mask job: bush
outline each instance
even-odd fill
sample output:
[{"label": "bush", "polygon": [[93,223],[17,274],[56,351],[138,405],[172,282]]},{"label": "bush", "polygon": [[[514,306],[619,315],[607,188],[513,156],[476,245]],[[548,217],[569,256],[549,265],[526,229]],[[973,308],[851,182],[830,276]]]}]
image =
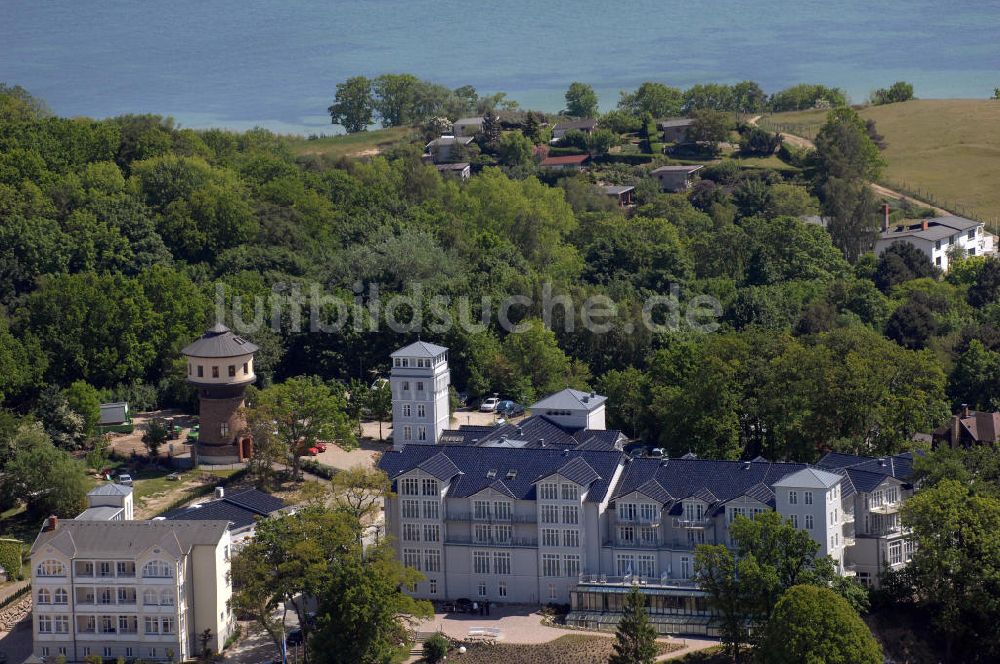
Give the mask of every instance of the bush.
[{"label": "bush", "polygon": [[782,143],[780,136],[754,126],[742,137],[739,144],[741,153],[748,155],[768,156],[774,153],[775,151]]},{"label": "bush", "polygon": [[305,471],[328,480],[332,479],[339,471],[338,469],[314,460],[303,460],[301,464],[302,469]]},{"label": "bush", "polygon": [[446,656],[450,648],[450,641],[442,633],[436,633],[427,639],[423,645],[423,659],[430,664],[435,664],[443,660]]},{"label": "bush", "polygon": [[22,555],[23,545],[19,540],[11,539],[0,539],[0,566],[6,570],[8,581],[20,580],[22,577]]},{"label": "bush", "polygon": [[616,163],[636,165],[650,164],[653,160],[655,155],[646,154],[624,153],[610,153],[596,158],[594,162],[610,164]]}]

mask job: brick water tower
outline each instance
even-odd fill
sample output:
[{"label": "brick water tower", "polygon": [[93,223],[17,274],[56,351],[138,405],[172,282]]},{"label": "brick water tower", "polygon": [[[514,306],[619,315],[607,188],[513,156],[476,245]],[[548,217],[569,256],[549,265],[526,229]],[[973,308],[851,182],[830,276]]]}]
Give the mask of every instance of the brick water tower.
[{"label": "brick water tower", "polygon": [[182,354],[187,358],[187,381],[197,387],[200,407],[199,436],[196,447],[197,463],[208,465],[238,463],[251,455],[251,441],[243,433],[245,423],[240,415],[246,387],[255,381],[253,354],[259,349],[256,345],[236,335],[222,323],[217,323],[198,339],[183,349]]}]

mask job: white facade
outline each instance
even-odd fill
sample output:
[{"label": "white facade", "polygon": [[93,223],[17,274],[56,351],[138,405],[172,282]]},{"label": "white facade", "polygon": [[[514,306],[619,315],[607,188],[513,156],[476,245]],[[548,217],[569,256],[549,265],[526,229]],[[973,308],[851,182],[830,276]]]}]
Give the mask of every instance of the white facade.
[{"label": "white facade", "polygon": [[594,430],[606,430],[606,397],[592,392],[588,393],[568,388],[554,394],[550,395],[531,405],[530,409],[533,415],[542,415],[559,426],[569,430],[583,429]]},{"label": "white facade", "polygon": [[776,510],[785,517],[791,519],[794,525],[805,530],[820,547],[817,555],[830,555],[841,573],[845,572],[844,560],[845,546],[854,542],[853,515],[853,500],[843,500],[841,493],[842,476],[821,470],[809,468],[786,476],[774,484]]},{"label": "white facade", "polygon": [[397,450],[408,444],[437,445],[442,432],[450,422],[449,394],[450,376],[447,359],[447,348],[424,342],[417,342],[391,354],[392,366],[389,379],[392,395],[393,445]]},{"label": "white facade", "polygon": [[880,255],[895,242],[899,241],[909,243],[925,254],[935,266],[946,272],[949,268],[949,253],[958,250],[962,256],[975,256],[992,255],[996,253],[996,237],[986,231],[982,223],[958,217],[941,217],[882,232],[876,242],[875,249],[876,254]]},{"label": "white facade", "polygon": [[200,647],[198,636],[208,628],[213,633],[208,646],[218,652],[236,625],[227,603],[231,596],[229,555],[231,543],[226,521],[143,521],[109,522],[71,520],[62,523],[50,518],[32,548],[33,654],[50,659],[63,655],[71,662],[79,662],[89,655],[111,658],[139,658],[149,661],[181,661],[197,655]]}]

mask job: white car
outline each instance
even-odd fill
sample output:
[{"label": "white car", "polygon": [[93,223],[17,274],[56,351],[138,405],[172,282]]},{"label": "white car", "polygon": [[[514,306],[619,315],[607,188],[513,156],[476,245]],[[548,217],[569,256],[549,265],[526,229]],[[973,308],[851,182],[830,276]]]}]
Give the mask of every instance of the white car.
[{"label": "white car", "polygon": [[482,402],[479,408],[480,412],[495,412],[501,400],[497,397],[489,397]]},{"label": "white car", "polygon": [[119,474],[117,479],[117,483],[122,485],[131,486],[133,485],[133,481],[132,477],[128,474]]}]

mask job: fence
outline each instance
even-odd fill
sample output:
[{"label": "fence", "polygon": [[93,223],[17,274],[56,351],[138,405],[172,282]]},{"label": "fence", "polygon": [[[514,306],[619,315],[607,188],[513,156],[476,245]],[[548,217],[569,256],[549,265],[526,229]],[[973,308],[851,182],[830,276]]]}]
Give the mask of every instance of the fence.
[{"label": "fence", "polygon": [[983,223],[987,230],[996,235],[1000,229],[1000,217],[987,214],[983,211],[960,203],[939,197],[932,192],[916,186],[912,186],[908,183],[882,179],[878,184],[915,199],[919,202],[934,206],[954,214]]},{"label": "fence", "polygon": [[774,133],[779,133],[795,135],[813,141],[824,123],[818,122],[798,123],[778,122],[774,121],[770,115],[765,115],[760,118],[757,125],[761,128]]}]

